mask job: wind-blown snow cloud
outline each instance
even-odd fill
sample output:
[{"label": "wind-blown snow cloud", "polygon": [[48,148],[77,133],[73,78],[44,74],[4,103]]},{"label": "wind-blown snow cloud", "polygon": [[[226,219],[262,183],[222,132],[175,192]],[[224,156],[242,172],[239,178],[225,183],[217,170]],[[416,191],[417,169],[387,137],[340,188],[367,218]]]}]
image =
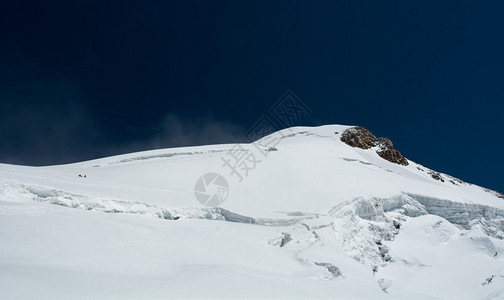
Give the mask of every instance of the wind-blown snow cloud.
[{"label": "wind-blown snow cloud", "polygon": [[224,143],[231,143],[238,142],[244,133],[244,128],[230,122],[217,120],[210,116],[200,119],[194,119],[184,118],[171,114],[167,114],[163,121],[155,127],[156,134],[150,142],[150,145],[155,148],[200,145]]},{"label": "wind-blown snow cloud", "polygon": [[118,154],[161,148],[196,145],[237,142],[244,129],[230,122],[217,120],[210,116],[197,119],[180,117],[170,112],[161,121],[138,128],[139,133],[133,135],[124,123],[124,131],[112,133],[105,127],[110,124],[101,122],[96,113],[86,106],[87,100],[79,87],[66,80],[47,82],[33,82],[22,88],[0,92],[0,124],[0,163],[8,163],[34,165],[47,165],[74,162]]}]

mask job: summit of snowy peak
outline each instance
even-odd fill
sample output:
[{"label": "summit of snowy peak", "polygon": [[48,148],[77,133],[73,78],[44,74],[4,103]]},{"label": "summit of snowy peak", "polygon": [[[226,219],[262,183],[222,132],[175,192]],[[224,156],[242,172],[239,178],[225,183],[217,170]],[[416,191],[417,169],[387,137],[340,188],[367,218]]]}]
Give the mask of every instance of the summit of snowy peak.
[{"label": "summit of snowy peak", "polygon": [[374,150],[382,158],[393,163],[404,166],[408,166],[409,162],[399,151],[395,149],[391,140],[385,137],[376,137],[371,131],[360,126],[336,125],[325,125],[316,127],[293,127],[280,130],[262,138],[255,142],[260,145],[273,145],[281,143],[285,144],[286,140],[290,140],[286,143],[297,143],[306,140],[305,137],[310,137],[310,142],[314,142],[313,138],[321,138],[327,140],[338,140],[349,146],[366,150],[370,149]]},{"label": "summit of snowy peak", "polygon": [[271,134],[263,136],[256,140],[250,140],[253,144],[262,146],[278,144],[296,144],[309,141],[311,143],[323,140],[339,140],[339,135],[346,130],[353,126],[342,125],[338,125],[309,126],[298,126],[286,128],[277,131],[271,132]]},{"label": "summit of snowy peak", "polygon": [[402,156],[402,154],[394,148],[393,144],[388,138],[384,137],[378,138],[368,130],[360,126],[355,126],[357,127],[352,127],[344,131],[341,137],[341,141],[352,147],[356,147],[364,149],[368,149],[372,148],[377,147],[377,154],[381,157],[391,162],[401,165],[409,166],[408,160]]}]

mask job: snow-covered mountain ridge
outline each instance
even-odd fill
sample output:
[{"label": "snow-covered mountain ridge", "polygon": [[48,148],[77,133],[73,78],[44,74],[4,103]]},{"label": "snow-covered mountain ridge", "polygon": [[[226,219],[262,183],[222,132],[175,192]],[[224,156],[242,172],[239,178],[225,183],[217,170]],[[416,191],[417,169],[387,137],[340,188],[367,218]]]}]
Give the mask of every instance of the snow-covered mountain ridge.
[{"label": "snow-covered mountain ridge", "polygon": [[[0,164],[0,240],[0,294],[1,298],[33,297],[37,295],[23,287],[27,284],[38,286],[45,294],[58,298],[150,298],[181,297],[308,298],[312,297],[385,298],[497,299],[504,296],[504,200],[501,194],[435,171],[399,156],[389,140],[375,137],[364,147],[352,147],[342,138],[356,127],[337,125],[317,127],[294,127],[277,132],[252,144],[220,145],[166,149],[128,154],[61,166],[31,167]],[[195,198],[195,185],[201,175],[216,172],[226,179],[229,189],[224,202],[218,207],[205,207]],[[87,283],[97,287],[90,292]],[[233,166],[228,162],[241,158]],[[61,288],[60,279],[67,285]]]}]

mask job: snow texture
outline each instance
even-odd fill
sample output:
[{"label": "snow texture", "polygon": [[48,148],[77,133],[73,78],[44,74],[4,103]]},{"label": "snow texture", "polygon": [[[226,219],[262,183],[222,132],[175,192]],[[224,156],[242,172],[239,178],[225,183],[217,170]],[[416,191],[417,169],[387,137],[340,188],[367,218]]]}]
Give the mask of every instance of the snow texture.
[{"label": "snow texture", "polygon": [[[33,167],[0,164],[0,299],[113,299],[226,298],[456,299],[504,299],[504,201],[501,194],[429,169],[410,160],[406,167],[384,160],[372,149],[353,148],[340,141],[341,134],[350,126],[329,125],[318,127],[295,127],[280,131],[251,144],[202,146],[148,151],[59,166]],[[222,174],[229,182],[229,197],[220,207],[204,207],[194,197],[194,184],[200,176],[210,172]],[[222,162],[237,145],[243,155],[254,154],[260,161],[241,181]]]}]

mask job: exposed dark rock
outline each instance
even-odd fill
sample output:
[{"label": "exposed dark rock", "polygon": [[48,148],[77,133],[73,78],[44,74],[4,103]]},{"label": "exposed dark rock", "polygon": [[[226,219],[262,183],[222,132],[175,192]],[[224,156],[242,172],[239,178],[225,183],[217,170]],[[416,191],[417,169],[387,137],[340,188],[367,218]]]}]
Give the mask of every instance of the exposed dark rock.
[{"label": "exposed dark rock", "polygon": [[504,199],[504,194],[501,193],[490,189],[484,188],[484,190],[485,192],[493,194],[499,198]]},{"label": "exposed dark rock", "polygon": [[372,134],[369,130],[359,126],[348,129],[344,131],[341,137],[341,141],[353,147],[357,147],[363,149],[369,149],[375,147],[379,148],[376,151],[379,156],[391,162],[401,165],[407,165],[409,164],[406,158],[403,157],[400,152],[394,149],[393,144],[389,139],[384,137],[378,138]]},{"label": "exposed dark rock", "polygon": [[448,176],[450,179],[451,177],[451,180],[455,182],[456,185],[465,184],[465,182],[458,178],[456,178],[452,176]]},{"label": "exposed dark rock", "polygon": [[349,145],[353,147],[357,147],[363,149],[369,149],[375,146],[377,142],[377,138],[368,130],[362,127],[358,126],[354,127],[348,129],[344,131],[341,137],[341,141],[342,141]]},{"label": "exposed dark rock", "polygon": [[387,160],[401,165],[407,165],[409,164],[407,160],[403,157],[399,151],[395,150],[391,141],[387,138],[382,137],[377,139],[377,143],[381,150],[377,150],[378,155]]},{"label": "exposed dark rock", "polygon": [[430,172],[429,170],[429,173],[433,179],[443,182],[445,181],[444,179],[439,172],[436,172],[431,170]]}]

